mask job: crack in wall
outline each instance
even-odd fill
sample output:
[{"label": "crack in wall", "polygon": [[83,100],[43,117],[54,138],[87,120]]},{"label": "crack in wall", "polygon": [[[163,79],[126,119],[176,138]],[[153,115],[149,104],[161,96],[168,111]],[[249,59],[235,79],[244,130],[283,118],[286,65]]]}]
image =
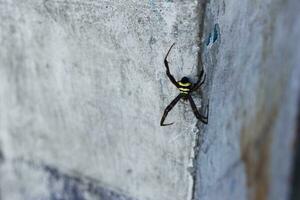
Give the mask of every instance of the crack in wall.
[{"label": "crack in wall", "polygon": [[[188,169],[191,176],[192,177],[191,200],[195,200],[196,188],[197,178],[198,164],[197,166],[200,147],[203,142],[200,137],[202,132],[203,132],[200,125],[200,127],[196,133],[194,140],[195,142],[192,151],[193,151],[192,166],[192,167]],[[205,14],[207,2],[207,0],[201,0],[198,2],[199,18],[199,26],[198,30],[199,34],[199,40],[201,41],[203,37],[204,33],[204,26]],[[202,57],[203,48],[204,48],[201,42],[199,42],[199,49],[197,58],[198,58],[197,68],[198,70],[198,74],[200,74],[203,69],[204,69]],[[204,103],[201,100],[202,104]],[[200,95],[202,92],[201,90]]]},{"label": "crack in wall", "polygon": [[200,134],[201,136],[200,129],[197,133],[196,131],[195,142],[193,149],[193,152],[194,156],[192,160],[192,166],[193,167],[189,168],[189,172],[192,178],[192,193],[191,200],[195,200],[197,178],[198,164],[197,166],[198,160],[198,159],[201,143],[202,145],[202,141],[200,139]]}]

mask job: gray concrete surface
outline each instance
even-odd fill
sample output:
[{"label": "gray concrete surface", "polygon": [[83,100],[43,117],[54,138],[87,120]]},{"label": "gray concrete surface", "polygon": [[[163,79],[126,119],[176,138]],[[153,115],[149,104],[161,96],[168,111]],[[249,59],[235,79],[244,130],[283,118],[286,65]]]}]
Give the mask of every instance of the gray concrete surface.
[{"label": "gray concrete surface", "polygon": [[296,0],[283,1],[279,0],[255,1],[219,1],[211,0],[206,6],[204,32],[203,63],[208,71],[210,83],[206,91],[209,95],[211,108],[209,124],[201,136],[198,158],[195,199],[208,200],[217,199],[230,200],[234,199],[277,200],[289,199],[289,195],[291,188],[291,168],[294,146],[294,138],[297,126],[296,117],[299,107],[298,100],[299,96],[300,74],[299,66],[300,60],[300,25],[299,18],[300,2]]},{"label": "gray concrete surface", "polygon": [[[52,199],[51,178],[42,166],[49,166],[56,169],[59,173],[73,177],[92,179],[94,185],[111,190],[131,198],[155,200],[159,199],[172,200],[188,199],[191,193],[192,179],[188,170],[191,165],[192,149],[195,135],[194,130],[196,121],[188,106],[180,105],[171,113],[169,120],[177,122],[174,126],[166,128],[159,127],[160,118],[164,108],[178,93],[166,77],[162,59],[173,42],[178,43],[170,55],[171,70],[178,79],[185,74],[195,78],[197,74],[198,34],[199,19],[198,2],[148,1],[71,1],[60,0],[10,1],[0,1],[0,31],[1,45],[0,52],[1,68],[0,76],[1,84],[1,149],[4,159],[1,169],[1,191],[2,199]],[[28,162],[33,162],[39,170],[33,170],[23,167]],[[57,192],[68,193],[68,190],[52,189]],[[62,181],[57,181],[56,185],[63,187]]]},{"label": "gray concrete surface", "polygon": [[[300,27],[299,16],[300,4],[299,0],[277,0],[255,1],[248,0],[200,1],[142,1],[50,0],[1,0],[0,8],[0,200],[56,200],[60,199],[81,200],[89,199],[112,200],[160,200],[207,199],[211,200],[254,199],[289,199],[291,169],[294,137],[296,132],[296,116],[299,109],[298,101],[300,90],[300,49],[299,45]],[[203,65],[207,73],[207,81],[203,91],[194,95],[198,107],[210,100],[209,124],[205,126],[195,119],[188,104],[180,103],[172,111],[167,120],[177,122],[172,126],[163,128],[158,125],[164,108],[178,93],[166,77],[163,62],[164,55],[173,42],[177,43],[170,55],[171,70],[177,79],[185,74],[195,81]]]}]

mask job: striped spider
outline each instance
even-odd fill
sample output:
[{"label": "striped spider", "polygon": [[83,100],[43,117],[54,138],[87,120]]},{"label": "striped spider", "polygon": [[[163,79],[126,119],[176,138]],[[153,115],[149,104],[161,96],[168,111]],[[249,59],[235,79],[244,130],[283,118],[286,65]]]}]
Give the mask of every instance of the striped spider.
[{"label": "striped spider", "polygon": [[164,121],[168,114],[171,110],[177,103],[181,98],[185,101],[189,101],[192,108],[194,114],[202,123],[207,124],[208,122],[208,115],[209,109],[207,104],[207,112],[206,116],[202,115],[198,110],[194,101],[191,95],[191,93],[198,89],[201,85],[205,82],[206,76],[203,69],[201,72],[200,77],[198,81],[195,84],[191,83],[187,77],[183,77],[180,81],[176,81],[176,79],[172,76],[170,72],[168,63],[167,58],[172,48],[175,44],[174,42],[166,54],[164,61],[164,64],[166,68],[166,73],[171,82],[178,88],[180,93],[179,94],[165,109],[162,117],[160,123],[161,126],[166,126],[171,125],[175,122],[165,124]]}]

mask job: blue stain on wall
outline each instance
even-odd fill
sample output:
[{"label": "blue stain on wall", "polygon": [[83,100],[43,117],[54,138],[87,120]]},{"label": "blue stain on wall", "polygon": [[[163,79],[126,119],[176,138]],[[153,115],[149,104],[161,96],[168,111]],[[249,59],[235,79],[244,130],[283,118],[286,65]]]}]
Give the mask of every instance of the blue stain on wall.
[{"label": "blue stain on wall", "polygon": [[208,38],[206,40],[206,46],[207,46],[211,47],[220,37],[220,31],[219,24],[215,24],[214,27],[214,28],[209,34]]},{"label": "blue stain on wall", "polygon": [[[47,173],[49,178],[49,182],[50,196],[51,196],[50,200],[62,200],[66,199],[75,200],[86,200],[83,194],[86,193],[92,194],[92,195],[97,197],[102,200],[134,200],[134,199],[126,196],[117,192],[101,187],[95,182],[91,180],[84,180],[78,177],[68,175],[60,172],[56,168],[46,165],[40,167]],[[57,185],[62,185],[62,187],[57,187]]]},{"label": "blue stain on wall", "polygon": [[[50,197],[46,200],[87,200],[86,195],[88,194],[100,200],[137,200],[119,192],[113,191],[110,189],[100,186],[98,182],[92,179],[87,177],[71,175],[61,172],[58,168],[44,164],[40,163],[35,163],[32,161],[28,161],[21,159],[15,161],[14,165],[20,165],[24,164],[31,169],[36,171],[43,172],[45,178],[48,189],[47,194],[42,194]],[[39,199],[46,199],[42,196],[39,198],[23,198],[26,199],[36,200]]]},{"label": "blue stain on wall", "polygon": [[210,32],[209,35],[206,41],[206,46],[208,46],[211,42],[211,38],[212,34]]},{"label": "blue stain on wall", "polygon": [[213,33],[214,31],[213,43],[216,42],[217,38],[218,40],[219,34],[219,26],[220,25],[216,24],[215,24],[214,29]]}]

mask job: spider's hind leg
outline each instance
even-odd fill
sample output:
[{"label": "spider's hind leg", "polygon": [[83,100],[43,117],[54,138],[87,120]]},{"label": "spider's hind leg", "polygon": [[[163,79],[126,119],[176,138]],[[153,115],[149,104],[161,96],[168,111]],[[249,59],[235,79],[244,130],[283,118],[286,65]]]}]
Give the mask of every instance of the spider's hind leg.
[{"label": "spider's hind leg", "polygon": [[206,113],[207,111],[206,116],[204,116],[201,114],[200,113],[197,108],[194,102],[194,101],[190,95],[188,98],[192,108],[194,114],[197,118],[198,119],[203,123],[206,124],[208,123],[209,106],[209,103],[207,106]]},{"label": "spider's hind leg", "polygon": [[166,124],[164,124],[165,118],[166,118],[168,114],[177,103],[182,97],[182,94],[179,94],[169,105],[165,108],[164,113],[161,119],[160,124],[162,126],[168,126],[173,124],[174,122]]}]

